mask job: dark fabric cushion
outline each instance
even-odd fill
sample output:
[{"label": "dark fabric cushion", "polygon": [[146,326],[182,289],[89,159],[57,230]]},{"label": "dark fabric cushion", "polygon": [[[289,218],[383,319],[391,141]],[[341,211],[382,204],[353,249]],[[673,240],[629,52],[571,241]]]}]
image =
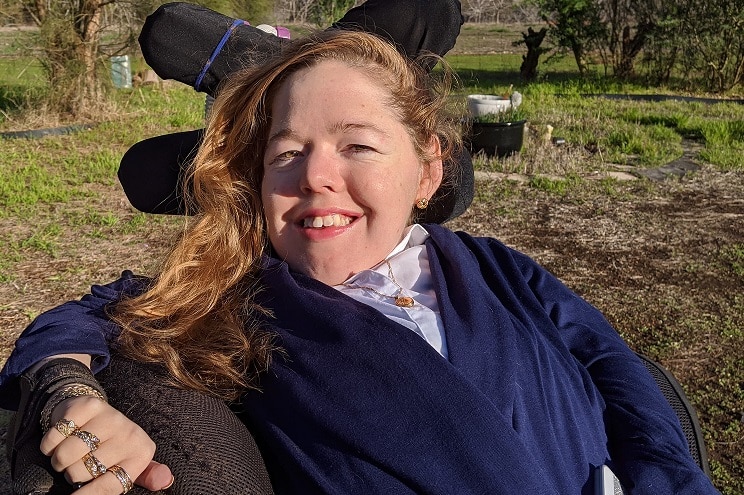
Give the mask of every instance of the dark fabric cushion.
[{"label": "dark fabric cushion", "polygon": [[196,152],[204,130],[173,133],[146,139],[135,144],[123,155],[118,172],[118,178],[130,203],[141,212],[159,214],[185,214],[186,210],[182,195],[182,183],[186,167]]},{"label": "dark fabric cushion", "polygon": [[[224,402],[197,392],[172,387],[165,383],[165,371],[160,367],[127,360],[114,355],[110,366],[96,376],[108,393],[110,403],[145,430],[157,445],[155,460],[169,466],[175,477],[175,483],[168,493],[181,495],[214,494],[269,494],[273,493],[262,457],[250,432]],[[150,493],[140,487],[129,493]]]},{"label": "dark fabric cushion", "polygon": [[423,53],[428,52],[442,56],[454,47],[461,26],[464,21],[460,11],[460,2],[451,0],[370,0],[348,11],[340,20],[333,24],[333,28],[348,29],[358,29],[378,34],[393,42],[409,57],[414,58]]},{"label": "dark fabric cushion", "polygon": [[[139,37],[139,41],[145,60],[159,76],[165,79],[173,79],[193,86],[198,76],[225,34],[231,26],[235,19],[223,15],[201,6],[184,3],[169,3],[160,7],[147,18]],[[213,60],[205,74],[199,89],[213,96],[219,84],[226,75],[246,65],[257,64],[278,52],[280,48],[280,39],[247,24],[241,24],[232,33],[217,57]]]},{"label": "dark fabric cushion", "polygon": [[[145,60],[161,78],[178,80],[193,87],[205,65],[235,20],[199,5],[177,2],[162,5],[147,18],[138,40]],[[385,0],[370,0],[350,10],[331,27],[341,29],[357,29],[375,33],[393,42],[407,55],[414,58],[424,51],[441,55],[447,53],[454,45],[462,23],[459,2],[451,0],[436,0],[432,1],[414,0],[395,1]],[[211,62],[198,89],[212,95],[226,75],[244,66],[259,64],[279,52],[282,39],[241,22],[227,38],[226,43]]]}]

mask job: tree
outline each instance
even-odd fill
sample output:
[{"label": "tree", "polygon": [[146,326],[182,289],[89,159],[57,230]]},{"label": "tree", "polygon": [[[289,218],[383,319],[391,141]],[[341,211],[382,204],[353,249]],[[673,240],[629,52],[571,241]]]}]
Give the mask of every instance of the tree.
[{"label": "tree", "polygon": [[684,74],[680,79],[687,87],[719,92],[726,91],[744,82],[744,3],[740,0],[708,0],[704,2],[697,0],[532,0],[549,26],[549,37],[553,43],[573,53],[580,73],[586,73],[586,60],[588,52],[595,51],[601,55],[606,68],[611,67],[615,76],[622,79],[636,77],[636,62],[639,58],[644,62],[645,76],[655,84],[668,83],[675,73]]},{"label": "tree", "polygon": [[678,5],[677,17],[679,21],[675,41],[681,48],[683,56],[678,58],[683,71],[690,76],[687,81],[698,80],[707,90],[718,92],[722,92],[744,83],[744,4],[739,0],[712,0],[705,2],[697,2],[693,0],[681,0]]},{"label": "tree", "polygon": [[615,76],[622,79],[627,79],[635,75],[635,59],[642,52],[649,37],[655,30],[657,23],[656,18],[659,14],[659,6],[654,1],[642,0],[609,0],[601,4],[601,16],[605,26],[605,36],[600,48],[605,55],[605,64],[609,63],[613,68]]},{"label": "tree", "polygon": [[274,11],[274,0],[231,0],[230,2],[234,15],[239,18],[250,22],[255,25],[265,23],[270,23],[274,21],[276,17]]},{"label": "tree", "polygon": [[21,24],[25,21],[24,17],[23,6],[16,0],[0,0],[0,26],[10,24]]},{"label": "tree", "polygon": [[514,46],[524,44],[527,48],[527,54],[522,57],[523,61],[520,67],[520,73],[523,80],[528,81],[533,81],[537,79],[537,68],[540,56],[549,51],[548,48],[540,47],[547,33],[547,28],[543,27],[539,31],[535,31],[530,26],[527,33],[522,32],[523,40],[513,42]]},{"label": "tree", "polygon": [[351,8],[355,5],[355,0],[315,0],[311,7],[310,13],[312,21],[320,27],[326,27],[333,23],[336,20],[340,18]]},{"label": "tree", "polygon": [[278,0],[277,12],[279,18],[286,22],[306,23],[309,19],[311,7],[314,3],[314,0]]},{"label": "tree", "polygon": [[599,5],[592,0],[534,0],[541,16],[548,24],[550,37],[557,46],[572,52],[580,74],[585,75],[587,71],[587,57],[589,52],[598,46],[605,32],[604,25],[601,21]]},{"label": "tree", "polygon": [[[46,72],[50,90],[47,102],[50,110],[74,117],[84,116],[103,102],[104,84],[99,75],[101,66],[108,56],[120,53],[133,44],[141,24],[136,17],[135,4],[140,2],[117,0],[20,0],[25,12],[39,27],[39,44],[42,51],[41,62]],[[106,43],[101,42],[104,31],[108,37]]]},{"label": "tree", "polygon": [[42,63],[47,74],[51,91],[50,100],[53,108],[63,113],[75,115],[80,114],[90,101],[97,101],[100,95],[100,88],[96,72],[96,62],[102,29],[103,8],[109,3],[105,0],[89,0],[79,1],[59,0],[55,1],[27,0],[23,5],[40,29],[39,33],[43,52]]}]

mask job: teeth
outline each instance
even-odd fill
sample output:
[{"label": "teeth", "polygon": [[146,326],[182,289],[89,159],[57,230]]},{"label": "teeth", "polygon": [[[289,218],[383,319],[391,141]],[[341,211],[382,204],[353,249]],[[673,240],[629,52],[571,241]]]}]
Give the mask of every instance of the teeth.
[{"label": "teeth", "polygon": [[303,223],[304,227],[321,228],[334,226],[338,227],[341,226],[345,226],[351,223],[352,219],[348,217],[337,214],[330,215],[305,218]]}]

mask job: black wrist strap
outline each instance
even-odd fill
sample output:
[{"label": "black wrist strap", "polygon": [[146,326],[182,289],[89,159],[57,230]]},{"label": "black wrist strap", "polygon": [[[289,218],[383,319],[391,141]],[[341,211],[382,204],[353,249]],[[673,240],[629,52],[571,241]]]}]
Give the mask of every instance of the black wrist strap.
[{"label": "black wrist strap", "polygon": [[7,441],[7,454],[11,467],[11,478],[16,468],[15,463],[16,453],[25,443],[34,439],[40,439],[41,427],[39,423],[41,412],[48,399],[57,391],[66,386],[74,384],[81,384],[90,386],[106,397],[104,390],[94,377],[89,368],[75,359],[67,358],[55,358],[45,363],[37,369],[23,374],[19,377],[19,385],[21,392],[18,411],[14,416],[9,427]]}]

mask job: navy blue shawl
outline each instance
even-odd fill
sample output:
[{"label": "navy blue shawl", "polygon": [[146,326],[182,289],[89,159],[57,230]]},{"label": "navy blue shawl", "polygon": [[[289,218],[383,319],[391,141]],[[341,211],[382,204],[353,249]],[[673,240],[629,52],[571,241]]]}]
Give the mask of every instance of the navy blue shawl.
[{"label": "navy blue shawl", "polygon": [[533,263],[493,240],[478,240],[434,226],[426,226],[432,235],[427,247],[449,349],[449,362],[416,334],[372,309],[313,279],[290,272],[285,262],[269,259],[262,279],[267,289],[260,296],[265,306],[273,308],[275,319],[268,322],[286,353],[286,359],[278,359],[262,383],[263,392],[246,394],[244,401],[245,414],[264,454],[278,493],[522,493],[545,494],[590,493],[592,469],[609,461],[603,418],[604,403],[586,368],[574,357],[556,320],[569,313],[586,320],[585,339],[609,339],[603,345],[620,347],[625,354],[632,354],[601,316]]}]

